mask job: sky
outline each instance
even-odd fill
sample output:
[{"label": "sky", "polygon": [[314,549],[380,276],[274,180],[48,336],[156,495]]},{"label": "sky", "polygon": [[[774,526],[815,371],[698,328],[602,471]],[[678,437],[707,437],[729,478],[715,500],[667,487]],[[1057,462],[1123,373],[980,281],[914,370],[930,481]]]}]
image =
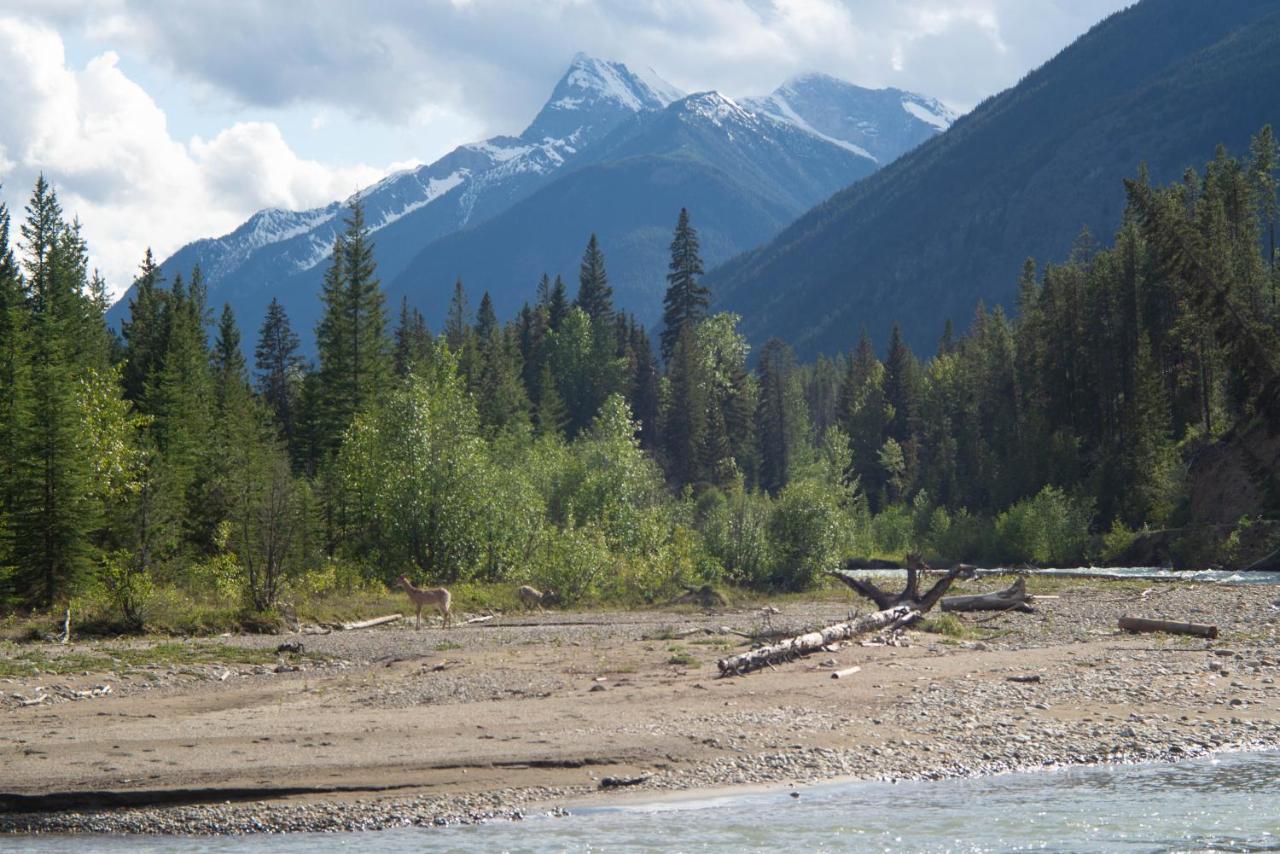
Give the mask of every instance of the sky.
[{"label": "sky", "polygon": [[683,91],[719,90],[733,97],[766,93],[796,74],[819,71],[868,87],[893,86],[937,98],[960,113],[1013,84],[1129,0],[283,0],[0,0],[0,195],[17,221],[37,174],[53,182],[67,215],[80,218],[92,259],[117,294],[127,287],[147,246],[161,259],[195,238],[223,236],[262,207],[309,208],[341,199],[395,170],[432,161],[460,144],[522,130],[544,102],[576,51],[652,69]]}]

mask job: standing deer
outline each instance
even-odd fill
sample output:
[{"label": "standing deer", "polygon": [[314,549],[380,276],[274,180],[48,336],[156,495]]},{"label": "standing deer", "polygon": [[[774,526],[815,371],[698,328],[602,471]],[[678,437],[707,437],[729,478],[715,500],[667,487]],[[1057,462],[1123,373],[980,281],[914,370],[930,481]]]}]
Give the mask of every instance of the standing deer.
[{"label": "standing deer", "polygon": [[558,600],[557,594],[551,590],[540,592],[534,587],[527,585],[522,585],[517,592],[520,600],[527,610],[536,607],[542,611],[542,603],[555,604]]},{"label": "standing deer", "polygon": [[415,629],[420,629],[421,615],[424,605],[433,605],[440,613],[443,620],[444,627],[449,628],[451,621],[451,596],[448,590],[442,587],[430,588],[416,588],[404,573],[397,578],[397,584],[406,592],[416,609],[415,622]]}]

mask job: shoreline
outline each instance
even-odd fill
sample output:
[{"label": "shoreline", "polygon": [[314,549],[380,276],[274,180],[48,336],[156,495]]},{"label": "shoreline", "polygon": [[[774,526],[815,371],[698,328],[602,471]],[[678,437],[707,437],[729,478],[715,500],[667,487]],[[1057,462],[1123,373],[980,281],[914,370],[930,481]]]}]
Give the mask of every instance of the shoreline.
[{"label": "shoreline", "polygon": [[[1002,614],[982,626],[983,641],[911,631],[904,646],[855,643],[747,677],[713,678],[714,658],[741,638],[718,630],[750,628],[760,617],[749,611],[709,614],[659,611],[612,615],[607,625],[586,615],[548,615],[546,623],[467,632],[385,630],[307,638],[323,656],[291,670],[202,675],[197,671],[123,684],[111,696],[1,711],[0,760],[13,774],[5,790],[27,795],[204,788],[229,794],[238,787],[348,787],[352,790],[218,803],[0,814],[0,834],[223,834],[348,831],[461,824],[589,809],[704,801],[801,786],[883,781],[936,780],[1103,765],[1175,762],[1216,753],[1280,750],[1276,589],[1164,587],[1152,597],[1130,588],[1062,581],[1061,598],[1034,615]],[[1194,615],[1224,628],[1219,642],[1117,634],[1114,615],[1136,602],[1151,616]],[[851,601],[790,604],[773,620],[799,626],[847,614]],[[646,778],[642,785],[600,789],[603,777]],[[855,679],[830,680],[832,667],[861,666]],[[279,640],[243,637],[235,643],[262,646]],[[1038,673],[1038,682],[1010,681]]]},{"label": "shoreline", "polygon": [[851,776],[822,777],[787,783],[783,780],[740,784],[628,790],[626,794],[605,792],[587,787],[500,791],[484,796],[327,800],[298,804],[285,801],[270,801],[132,808],[118,811],[70,811],[0,814],[0,840],[50,836],[72,839],[90,836],[173,836],[194,837],[297,833],[372,833],[395,829],[477,825],[498,821],[522,821],[535,817],[570,818],[585,810],[632,810],[646,812],[707,809],[753,795],[794,793],[801,798],[807,789],[863,784],[930,783],[1021,774],[1043,774],[1089,768],[1112,768],[1175,764],[1214,756],[1280,752],[1280,731],[1275,741],[1234,744],[1197,752],[1188,751],[1085,762],[1029,765],[951,774],[937,770],[912,777],[886,779]]}]

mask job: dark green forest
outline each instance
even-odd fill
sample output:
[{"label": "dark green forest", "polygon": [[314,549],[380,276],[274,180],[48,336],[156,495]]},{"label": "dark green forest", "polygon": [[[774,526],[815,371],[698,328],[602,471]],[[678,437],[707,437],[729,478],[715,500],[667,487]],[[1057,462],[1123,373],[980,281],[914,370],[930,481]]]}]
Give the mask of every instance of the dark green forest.
[{"label": "dark green forest", "polygon": [[[1019,281],[1016,316],[977,304],[963,334],[950,322],[932,354],[913,353],[898,327],[884,343],[847,328],[848,354],[801,365],[785,342],[773,338],[752,354],[733,314],[710,314],[693,212],[680,211],[671,242],[663,327],[654,335],[614,308],[605,247],[590,237],[572,293],[560,275],[530,283],[530,302],[506,321],[458,281],[447,317],[426,318],[408,302],[386,306],[361,206],[353,203],[324,278],[315,364],[304,360],[287,314],[276,301],[260,319],[209,306],[199,268],[165,282],[149,252],[143,260],[120,335],[107,328],[105,283],[88,269],[85,238],[42,177],[17,223],[0,206],[0,606],[7,610],[100,606],[129,628],[144,627],[155,602],[173,597],[268,613],[282,600],[385,584],[402,572],[433,583],[530,583],[555,589],[565,601],[661,602],[692,585],[721,584],[766,590],[803,590],[848,558],[916,552],[957,560],[1049,564],[1099,560],[1123,552],[1143,530],[1188,525],[1190,472],[1198,453],[1251,424],[1280,424],[1280,278],[1276,273],[1277,145],[1268,126],[1238,158],[1225,151],[1169,186],[1153,186],[1143,169],[1127,183],[1124,221],[1108,247],[1082,232],[1067,262],[1040,270],[1028,260]],[[241,323],[259,324],[254,353],[241,347]]]}]

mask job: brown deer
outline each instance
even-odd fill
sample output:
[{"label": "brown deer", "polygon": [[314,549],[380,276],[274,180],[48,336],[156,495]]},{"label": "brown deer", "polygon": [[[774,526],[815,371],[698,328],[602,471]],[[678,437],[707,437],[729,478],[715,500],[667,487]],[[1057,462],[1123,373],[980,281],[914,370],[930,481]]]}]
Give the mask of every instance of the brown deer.
[{"label": "brown deer", "polygon": [[518,596],[525,608],[530,611],[534,606],[542,611],[542,603],[555,604],[558,600],[557,594],[552,590],[541,592],[529,585],[522,585],[517,592]]},{"label": "brown deer", "polygon": [[416,609],[415,622],[415,630],[420,628],[421,616],[424,605],[432,605],[439,611],[442,617],[444,627],[449,628],[451,621],[451,596],[448,590],[442,587],[430,588],[416,588],[404,573],[397,578],[397,584],[406,592]]}]

